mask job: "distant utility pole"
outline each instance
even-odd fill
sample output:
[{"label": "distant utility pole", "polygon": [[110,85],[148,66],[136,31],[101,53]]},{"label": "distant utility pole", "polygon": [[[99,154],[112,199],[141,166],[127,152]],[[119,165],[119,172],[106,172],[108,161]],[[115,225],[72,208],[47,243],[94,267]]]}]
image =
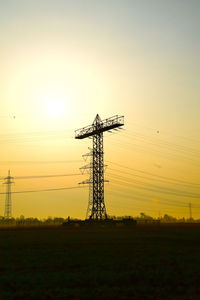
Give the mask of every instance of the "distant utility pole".
[{"label": "distant utility pole", "polygon": [[192,220],[192,205],[190,201],[189,206],[189,212],[190,220]]},{"label": "distant utility pole", "polygon": [[119,116],[117,115],[107,119],[103,120],[102,121],[98,114],[97,114],[93,124],[83,128],[75,131],[75,139],[93,138],[93,148],[89,153],[84,156],[91,156],[91,160],[90,164],[81,169],[91,169],[90,178],[82,183],[90,185],[90,192],[88,208],[87,213],[87,217],[91,219],[100,220],[107,218],[106,209],[104,199],[104,167],[105,167],[104,163],[103,140],[103,132],[107,131],[116,130],[120,127],[124,125],[124,116]]},{"label": "distant utility pole", "polygon": [[12,217],[12,206],[11,191],[11,187],[12,183],[15,183],[12,181],[14,178],[10,176],[10,169],[8,172],[8,176],[4,178],[5,182],[3,183],[7,185],[6,193],[5,204],[5,209],[4,216],[7,220],[8,219]]}]

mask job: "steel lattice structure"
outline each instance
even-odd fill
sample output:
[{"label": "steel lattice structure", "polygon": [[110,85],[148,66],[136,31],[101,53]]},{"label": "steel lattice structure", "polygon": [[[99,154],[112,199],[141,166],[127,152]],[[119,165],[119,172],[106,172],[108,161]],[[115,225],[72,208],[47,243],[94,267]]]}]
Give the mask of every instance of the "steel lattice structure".
[{"label": "steel lattice structure", "polygon": [[5,180],[4,184],[8,185],[7,186],[6,192],[5,207],[4,216],[7,220],[8,219],[12,217],[12,206],[11,191],[11,187],[12,183],[15,183],[11,180],[13,180],[13,177],[10,176],[10,169],[8,172],[8,176],[4,178]]},{"label": "steel lattice structure", "polygon": [[87,215],[90,219],[101,220],[107,218],[107,216],[104,198],[104,166],[105,168],[104,162],[103,139],[103,132],[108,131],[115,129],[124,125],[124,116],[116,116],[103,120],[102,121],[98,114],[97,114],[95,119],[92,125],[83,128],[75,131],[75,139],[82,139],[92,137],[93,143],[93,148],[90,153],[86,154],[86,156],[91,156],[91,160],[90,164],[85,166],[81,170],[90,169],[90,177],[88,180],[81,182],[84,184],[89,184],[90,188]]}]

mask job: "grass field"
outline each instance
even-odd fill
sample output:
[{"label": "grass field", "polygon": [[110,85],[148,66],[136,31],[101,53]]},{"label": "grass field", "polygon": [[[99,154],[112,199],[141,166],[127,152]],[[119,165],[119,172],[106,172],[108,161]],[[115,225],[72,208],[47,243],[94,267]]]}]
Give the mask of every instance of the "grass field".
[{"label": "grass field", "polygon": [[200,225],[170,225],[150,226],[138,225],[128,228],[69,228],[61,227],[41,228],[14,228],[0,229],[0,299],[134,299],[193,299],[200,299]]}]

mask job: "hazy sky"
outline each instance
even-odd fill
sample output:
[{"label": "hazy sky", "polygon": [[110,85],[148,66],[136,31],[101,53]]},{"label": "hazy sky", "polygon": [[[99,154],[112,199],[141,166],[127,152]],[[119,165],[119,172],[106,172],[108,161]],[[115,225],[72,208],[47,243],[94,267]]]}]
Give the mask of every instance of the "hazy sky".
[{"label": "hazy sky", "polygon": [[[188,204],[192,201],[194,217],[200,217],[200,196],[199,186],[188,183],[199,184],[200,154],[200,122],[199,118],[200,108],[199,96],[200,62],[199,56],[200,50],[200,1],[190,0],[139,0],[97,0],[68,1],[34,0],[0,0],[0,111],[1,143],[0,176],[5,177],[9,168],[14,176],[22,176],[77,173],[82,165],[81,158],[91,144],[90,140],[78,141],[74,139],[74,130],[91,123],[98,112],[103,119],[119,113],[125,116],[125,130],[115,135],[106,134],[105,143],[105,160],[108,165],[106,172],[110,183],[106,185],[106,206],[109,214],[125,215],[136,215],[143,211],[154,216],[166,213],[178,216],[189,216]],[[71,216],[84,218],[88,199],[88,190],[77,190],[13,195],[13,216]],[[87,176],[16,180],[12,191],[31,190],[75,186]],[[1,195],[0,206],[0,215],[4,215],[4,203],[5,195]],[[130,168],[125,168],[111,163],[117,163]],[[5,193],[5,185],[0,189]]]}]

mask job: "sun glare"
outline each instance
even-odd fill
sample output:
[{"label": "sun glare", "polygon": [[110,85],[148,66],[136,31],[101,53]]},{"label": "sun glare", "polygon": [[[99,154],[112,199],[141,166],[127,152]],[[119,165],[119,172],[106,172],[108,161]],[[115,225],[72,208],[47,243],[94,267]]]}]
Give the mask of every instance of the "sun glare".
[{"label": "sun glare", "polygon": [[57,118],[61,117],[64,113],[65,111],[65,107],[64,102],[57,100],[52,100],[47,103],[47,112],[50,117]]}]

